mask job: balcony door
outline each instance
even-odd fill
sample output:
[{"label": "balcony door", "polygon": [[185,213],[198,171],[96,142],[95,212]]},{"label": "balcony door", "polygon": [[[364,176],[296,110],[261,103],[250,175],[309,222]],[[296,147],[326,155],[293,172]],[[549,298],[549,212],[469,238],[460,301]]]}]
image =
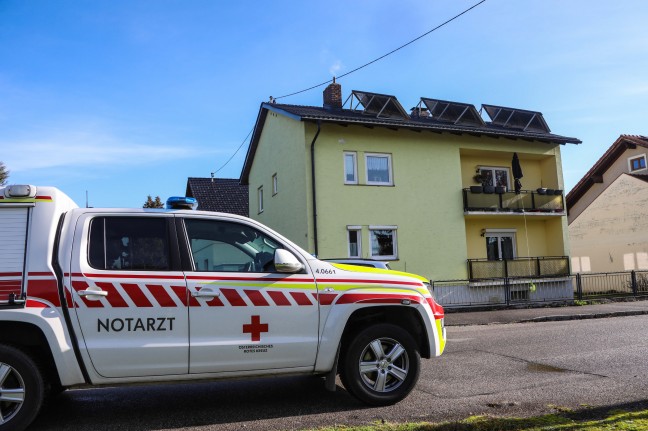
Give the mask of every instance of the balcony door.
[{"label": "balcony door", "polygon": [[508,260],[516,258],[515,237],[515,232],[487,232],[485,235],[486,240],[487,256],[488,260],[499,260],[504,259]]}]

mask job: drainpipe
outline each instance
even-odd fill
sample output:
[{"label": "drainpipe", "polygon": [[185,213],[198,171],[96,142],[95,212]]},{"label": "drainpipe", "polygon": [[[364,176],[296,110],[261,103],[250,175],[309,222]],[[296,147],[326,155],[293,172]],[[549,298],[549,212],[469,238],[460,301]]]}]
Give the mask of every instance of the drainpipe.
[{"label": "drainpipe", "polygon": [[311,143],[310,151],[311,153],[311,178],[312,198],[313,220],[313,229],[314,249],[314,253],[317,258],[318,255],[318,241],[317,218],[316,193],[315,159],[314,147],[317,139],[321,130],[320,125],[320,120],[317,120],[317,131]]}]

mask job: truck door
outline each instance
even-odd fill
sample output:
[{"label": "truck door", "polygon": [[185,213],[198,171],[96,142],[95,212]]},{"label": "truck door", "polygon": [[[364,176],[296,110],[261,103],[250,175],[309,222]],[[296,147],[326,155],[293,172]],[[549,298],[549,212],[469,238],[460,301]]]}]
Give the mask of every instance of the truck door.
[{"label": "truck door", "polygon": [[6,304],[22,298],[24,293],[23,288],[26,277],[25,270],[25,253],[27,241],[27,230],[30,208],[25,206],[21,207],[8,207],[0,208],[0,259],[0,304]]},{"label": "truck door", "polygon": [[268,233],[241,220],[210,218],[194,218],[186,216],[184,223],[192,270],[186,273],[190,297],[190,373],[230,372],[307,367],[314,368],[318,339],[318,323],[319,315],[316,286],[311,274],[282,274],[275,271],[272,263],[275,249],[285,247]]},{"label": "truck door", "polygon": [[172,215],[143,213],[135,215],[102,214],[82,215],[76,224],[72,259],[72,266],[67,283],[72,286],[74,310],[90,362],[100,376],[111,378],[156,375],[179,375],[188,373],[188,327],[186,283],[181,269],[175,230]]}]

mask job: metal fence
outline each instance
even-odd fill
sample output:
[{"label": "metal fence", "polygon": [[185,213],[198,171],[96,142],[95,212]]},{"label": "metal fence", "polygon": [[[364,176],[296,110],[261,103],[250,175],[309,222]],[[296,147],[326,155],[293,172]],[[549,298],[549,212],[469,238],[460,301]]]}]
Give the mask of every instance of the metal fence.
[{"label": "metal fence", "polygon": [[564,302],[576,300],[617,297],[648,297],[648,271],[629,271],[625,272],[578,274],[560,277],[521,277],[495,278],[475,280],[456,280],[436,281],[432,282],[434,294],[438,303],[447,308],[459,308],[485,306],[504,306],[528,303],[557,302]]},{"label": "metal fence", "polygon": [[498,212],[529,212],[552,213],[564,213],[564,202],[562,190],[554,190],[538,189],[538,191],[523,190],[518,193],[501,188],[474,186],[462,190],[463,194],[464,208],[464,212],[489,212],[493,211]]},{"label": "metal fence", "polygon": [[553,302],[574,300],[572,277],[556,277],[554,278],[497,278],[493,279],[434,281],[432,284],[435,298],[439,304],[447,308],[458,307],[491,306],[501,306],[534,302]]},{"label": "metal fence", "polygon": [[601,273],[595,273],[577,274],[573,276],[574,280],[574,295],[576,299],[590,299],[600,297],[644,296],[648,295],[648,271],[627,271],[625,272]]},{"label": "metal fence", "polygon": [[569,258],[566,256],[547,256],[543,257],[535,257],[508,259],[491,260],[485,259],[468,259],[468,272],[470,280],[483,279],[500,279],[528,277],[546,277],[569,276],[570,272]]}]

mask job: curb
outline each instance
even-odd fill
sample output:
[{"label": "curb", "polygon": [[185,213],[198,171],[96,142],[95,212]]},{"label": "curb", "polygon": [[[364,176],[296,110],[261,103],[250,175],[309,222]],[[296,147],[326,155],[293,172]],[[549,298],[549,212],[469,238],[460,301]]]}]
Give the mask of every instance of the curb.
[{"label": "curb", "polygon": [[537,322],[560,321],[575,320],[596,319],[603,318],[620,317],[644,315],[648,315],[648,310],[638,310],[634,311],[626,311],[612,312],[588,314],[563,315],[549,316],[545,316],[529,319],[520,320],[512,323],[530,323]]}]

